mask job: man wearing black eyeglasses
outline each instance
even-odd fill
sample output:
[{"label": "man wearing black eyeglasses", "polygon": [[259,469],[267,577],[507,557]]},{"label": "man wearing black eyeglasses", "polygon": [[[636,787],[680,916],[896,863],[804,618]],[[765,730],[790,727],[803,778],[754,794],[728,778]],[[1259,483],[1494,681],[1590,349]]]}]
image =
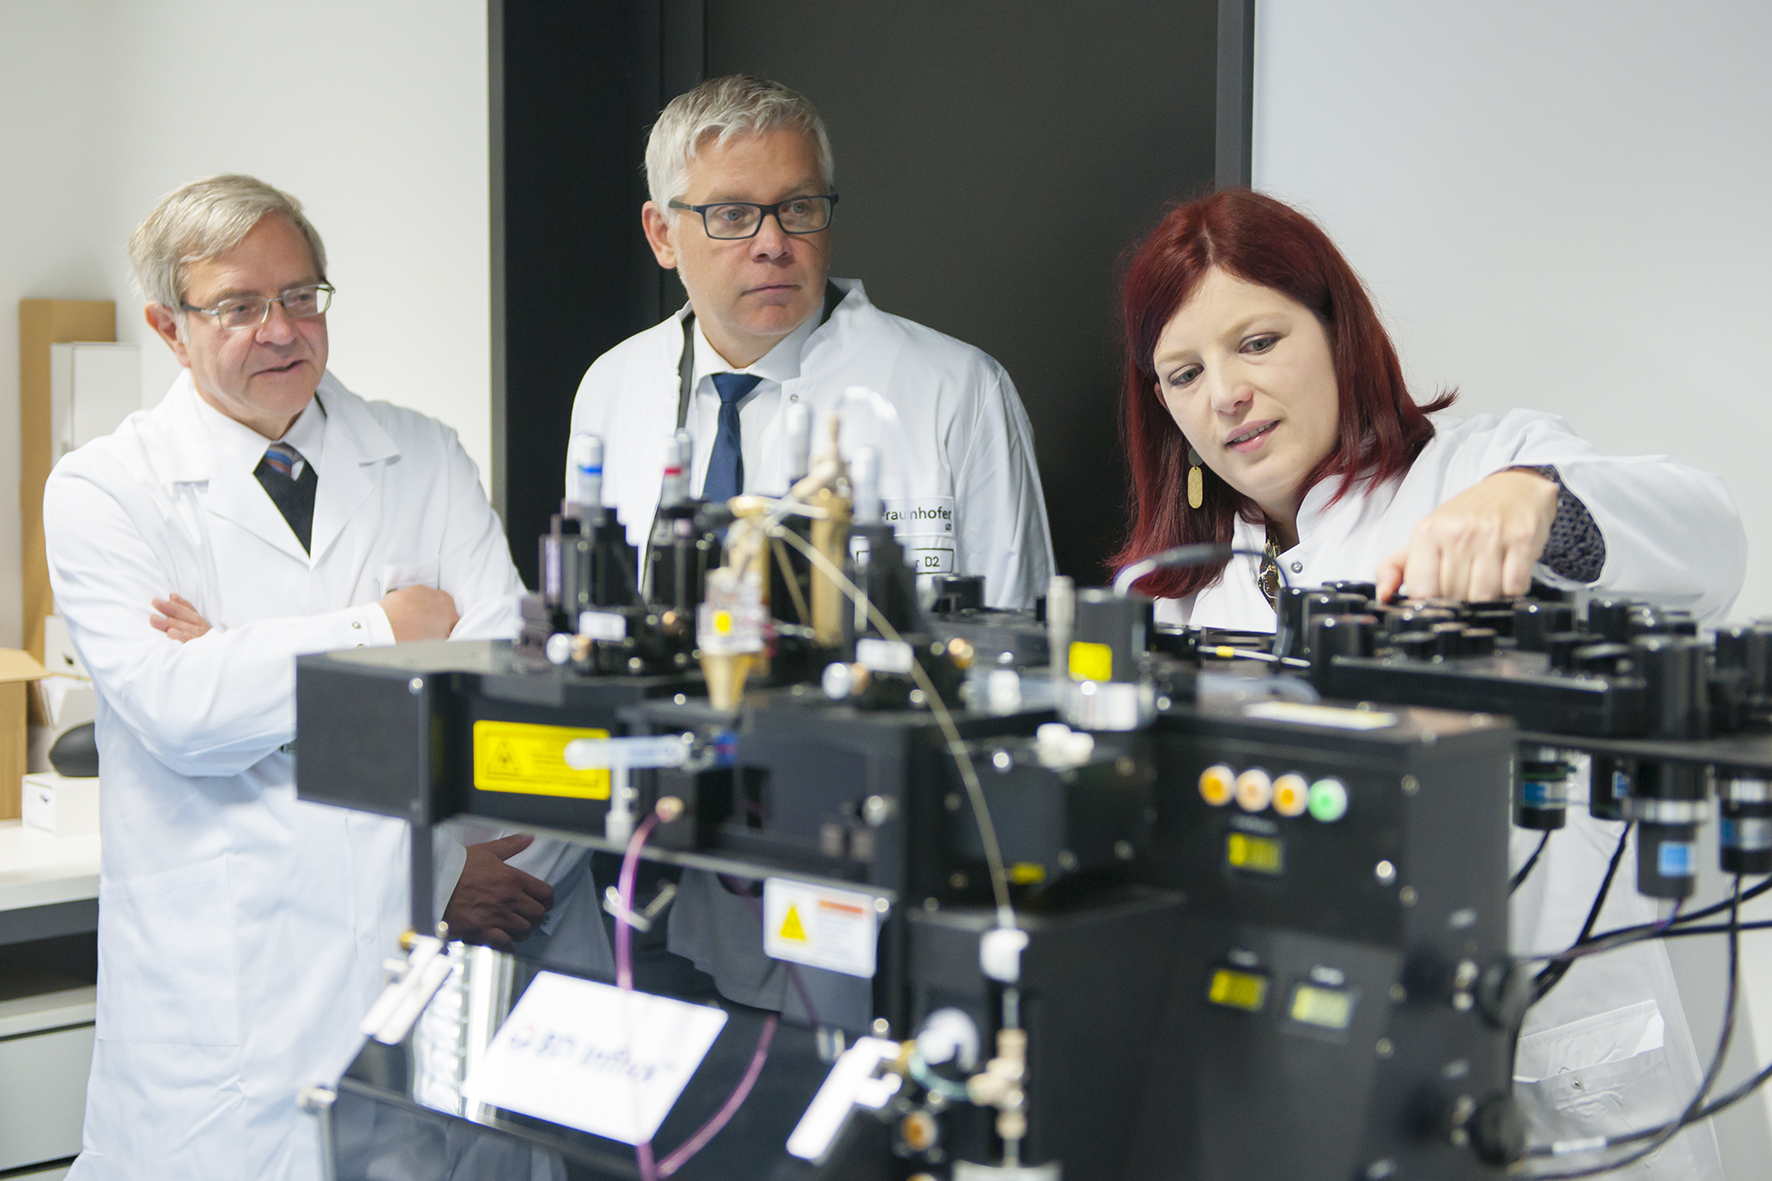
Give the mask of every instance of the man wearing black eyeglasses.
[{"label": "man wearing black eyeglasses", "polygon": [[[644,550],[659,499],[664,443],[679,428],[694,440],[689,490],[705,500],[786,492],[793,474],[786,427],[795,406],[809,410],[813,438],[823,438],[827,416],[842,412],[842,449],[873,446],[880,455],[884,512],[919,573],[983,575],[988,606],[1026,608],[1045,591],[1053,568],[1050,536],[1028,420],[1008,374],[981,350],[872,306],[859,281],[828,278],[837,197],[829,135],[811,102],[778,83],[741,75],[710,80],[668,104],[651,131],[645,159],[651,199],[642,208],[643,230],[659,264],[678,273],[690,300],[677,314],[615,347],[594,363],[579,386],[571,431],[604,439],[603,501],[616,507],[632,542]],[[784,1004],[785,976],[763,953],[759,919],[711,875],[687,870],[669,917],[668,951],[693,961],[729,999],[773,1010]],[[595,888],[582,880],[560,905],[546,954],[588,969],[613,970]],[[887,405],[853,397],[851,387],[866,387]]]},{"label": "man wearing black eyeglasses", "polygon": [[[131,238],[130,258],[148,322],[183,367],[159,405],[59,461],[44,490],[46,550],[58,607],[95,684],[103,797],[96,1044],[76,1177],[86,1181],[154,1177],[300,1180],[322,1175],[314,1124],[294,1104],[300,1085],[338,1077],[359,1043],[357,1025],[380,991],[383,961],[411,919],[406,824],[297,799],[294,786],[295,656],[304,653],[423,640],[511,636],[521,584],[473,464],[449,428],[417,412],[357,397],[328,372],[326,250],[297,200],[249,176],[217,176],[186,185],[163,199]],[[524,836],[468,847],[442,838],[434,902],[458,936],[507,948],[544,919],[552,889],[502,861],[528,842]]]},{"label": "man wearing black eyeglasses", "polygon": [[643,230],[660,266],[676,270],[690,298],[687,308],[601,356],[585,376],[577,396],[571,430],[605,439],[604,499],[617,507],[635,545],[645,546],[659,492],[663,441],[681,427],[694,439],[690,491],[706,500],[724,499],[742,492],[781,494],[791,482],[785,430],[789,407],[804,406],[816,425],[844,405],[849,387],[864,386],[889,401],[903,431],[882,424],[873,410],[845,408],[843,448],[872,445],[881,453],[885,511],[920,574],[984,574],[987,604],[1023,608],[1044,592],[1052,570],[1050,537],[1028,420],[1003,367],[974,347],[873,307],[859,281],[829,279],[836,195],[831,148],[823,123],[807,99],[779,84],[742,75],[710,80],[669,103],[652,130],[645,158],[651,199],[642,208]]}]

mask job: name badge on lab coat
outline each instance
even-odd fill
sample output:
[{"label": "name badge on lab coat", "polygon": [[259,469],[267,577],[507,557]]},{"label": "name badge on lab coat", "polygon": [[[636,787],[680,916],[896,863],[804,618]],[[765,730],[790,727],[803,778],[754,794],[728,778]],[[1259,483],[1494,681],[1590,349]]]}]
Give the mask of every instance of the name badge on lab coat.
[{"label": "name badge on lab coat", "polygon": [[955,573],[956,537],[955,499],[950,496],[885,500],[883,507],[883,519],[894,527],[895,533],[906,552],[906,559],[918,575],[948,574]]}]

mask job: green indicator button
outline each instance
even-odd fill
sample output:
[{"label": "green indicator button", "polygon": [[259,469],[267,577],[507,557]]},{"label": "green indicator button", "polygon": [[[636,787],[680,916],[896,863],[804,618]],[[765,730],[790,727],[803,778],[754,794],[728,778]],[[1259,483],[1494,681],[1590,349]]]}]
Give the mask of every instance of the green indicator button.
[{"label": "green indicator button", "polygon": [[1339,779],[1325,778],[1316,781],[1309,788],[1308,809],[1313,818],[1320,822],[1331,823],[1339,820],[1346,814],[1348,806],[1347,790]]}]

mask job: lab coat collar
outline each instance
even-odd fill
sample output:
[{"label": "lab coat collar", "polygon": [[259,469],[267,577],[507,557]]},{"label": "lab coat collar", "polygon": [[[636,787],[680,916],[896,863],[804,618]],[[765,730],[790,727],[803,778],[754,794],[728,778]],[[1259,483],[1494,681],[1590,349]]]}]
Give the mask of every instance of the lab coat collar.
[{"label": "lab coat collar", "polygon": [[807,320],[782,339],[766,354],[748,367],[736,369],[722,357],[706,338],[699,317],[694,328],[695,353],[693,378],[695,391],[701,391],[706,380],[714,374],[730,372],[752,374],[779,385],[799,377],[801,370],[802,353],[808,339],[819,326],[815,317]]},{"label": "lab coat collar", "polygon": [[[210,511],[237,524],[294,559],[307,563],[311,560],[253,473],[268,441],[220,413],[201,400],[187,370],[182,372],[155,413],[167,426],[161,441],[166,459],[166,477],[170,483],[209,482],[206,503]],[[326,415],[323,440],[316,466],[318,482],[311,542],[313,559],[318,559],[337,538],[352,514],[374,488],[360,466],[393,458],[400,454],[396,444],[360,401],[329,373],[324,375],[316,393]]]},{"label": "lab coat collar", "polygon": [[352,395],[329,373],[324,376],[316,394],[327,414],[323,451],[317,465],[318,482],[310,548],[315,561],[321,559],[374,488],[374,483],[363,471],[364,466],[397,458],[400,450],[361,400]]},{"label": "lab coat collar", "polygon": [[[830,282],[843,292],[844,296],[827,321],[817,327],[805,343],[800,355],[800,377],[815,378],[843,363],[845,359],[845,341],[853,342],[860,338],[871,339],[887,329],[887,318],[878,315],[868,298],[861,280],[832,278]],[[859,322],[871,314],[883,323],[875,325],[872,333],[862,333]]]}]

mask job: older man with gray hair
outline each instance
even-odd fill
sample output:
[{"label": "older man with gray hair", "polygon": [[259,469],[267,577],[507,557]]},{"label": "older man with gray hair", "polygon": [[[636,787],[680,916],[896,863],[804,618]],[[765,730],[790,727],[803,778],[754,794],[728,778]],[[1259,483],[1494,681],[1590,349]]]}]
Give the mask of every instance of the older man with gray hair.
[{"label": "older man with gray hair", "polygon": [[[327,372],[329,285],[322,242],[296,200],[249,176],[216,176],[167,195],[134,233],[129,250],[147,321],[184,368],[161,403],[58,463],[45,490],[49,566],[58,606],[95,683],[103,789],[97,1035],[77,1178],[318,1178],[317,1129],[294,1105],[301,1084],[337,1079],[358,1042],[355,1026],[377,996],[383,960],[410,919],[405,825],[300,801],[294,793],[295,661],[297,654],[425,639],[512,634],[521,585],[473,465],[449,427],[414,411],[358,398]],[[456,932],[508,947],[546,913],[551,889],[502,862],[529,840],[518,836],[461,851],[437,893]]]},{"label": "older man with gray hair", "polygon": [[[645,546],[659,499],[664,441],[681,428],[695,441],[690,490],[711,501],[749,492],[781,494],[790,482],[786,408],[803,405],[817,423],[844,410],[850,387],[865,386],[889,402],[896,426],[867,409],[849,408],[843,419],[842,447],[873,446],[882,457],[883,509],[919,573],[983,575],[988,606],[1031,607],[1054,572],[1050,535],[1028,420],[1007,372],[979,349],[874,307],[859,281],[829,278],[835,206],[834,160],[827,128],[807,98],[778,83],[739,74],[708,81],[668,103],[651,131],[645,159],[650,198],[641,209],[642,228],[660,266],[676,270],[688,294],[687,307],[609,350],[588,369],[576,398],[570,429],[604,439],[604,502],[616,507],[634,545]],[[681,970],[686,959],[730,999],[775,1010],[783,1003],[785,982],[780,965],[763,957],[760,920],[712,876],[685,872],[664,940],[656,931],[640,941],[664,979],[692,987],[699,979]],[[550,933],[549,959],[592,970],[610,971],[607,923],[599,924],[595,884],[570,884],[558,868],[549,873],[566,895]],[[614,860],[602,855],[590,858],[593,881],[609,882]]]},{"label": "older man with gray hair", "polygon": [[691,490],[710,501],[746,492],[780,493],[787,487],[786,407],[805,405],[817,421],[839,409],[850,386],[868,386],[894,406],[902,435],[863,412],[846,415],[844,446],[873,445],[882,453],[885,510],[920,573],[983,574],[988,605],[1027,608],[1045,590],[1053,565],[1048,524],[1025,411],[1004,368],[972,346],[873,307],[859,281],[828,278],[835,207],[834,160],[826,127],[808,99],[777,83],[740,75],[710,80],[668,103],[651,131],[645,162],[651,199],[641,209],[642,228],[660,266],[678,271],[690,301],[679,313],[604,353],[588,370],[577,393],[571,430],[605,439],[604,499],[617,507],[635,545],[645,545],[660,489],[663,439],[682,427],[695,442]]}]

